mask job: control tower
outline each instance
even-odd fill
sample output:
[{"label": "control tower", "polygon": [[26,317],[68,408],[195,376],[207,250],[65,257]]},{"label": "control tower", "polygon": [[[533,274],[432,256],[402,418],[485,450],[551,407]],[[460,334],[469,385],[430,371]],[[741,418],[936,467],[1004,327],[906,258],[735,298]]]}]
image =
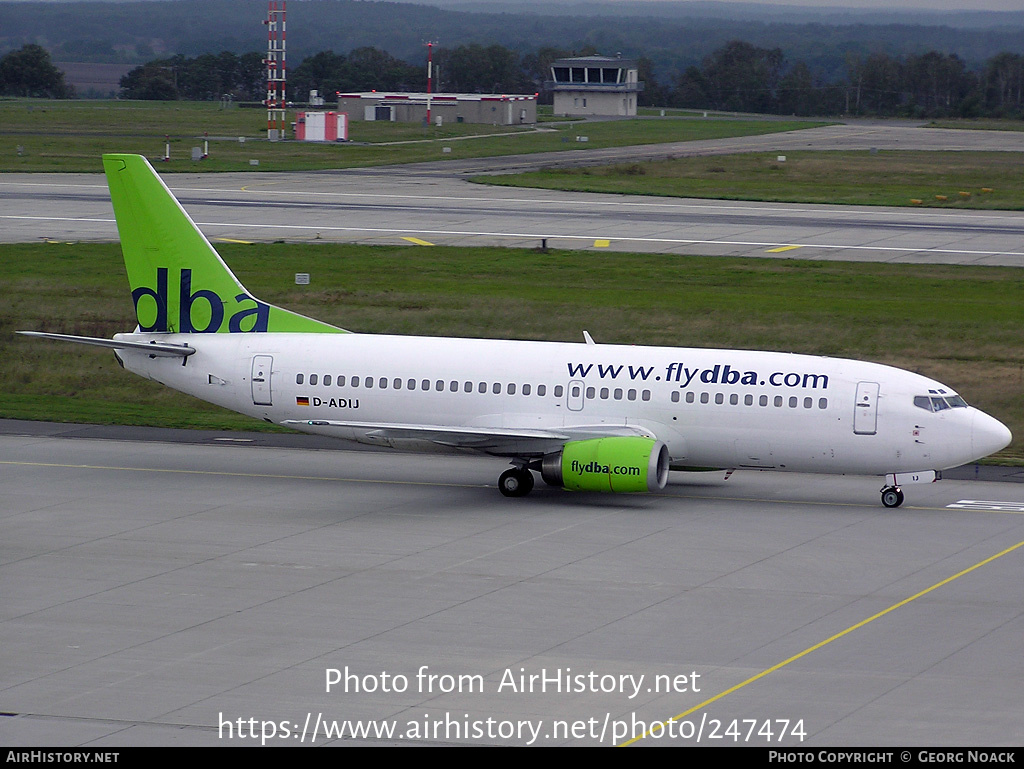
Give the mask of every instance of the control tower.
[{"label": "control tower", "polygon": [[545,83],[545,87],[554,93],[554,114],[564,116],[583,116],[592,115],[615,116],[635,116],[637,112],[637,94],[643,90],[644,83],[638,81],[638,63],[634,60],[623,59],[619,57],[587,56],[558,59],[551,65],[551,80]]}]

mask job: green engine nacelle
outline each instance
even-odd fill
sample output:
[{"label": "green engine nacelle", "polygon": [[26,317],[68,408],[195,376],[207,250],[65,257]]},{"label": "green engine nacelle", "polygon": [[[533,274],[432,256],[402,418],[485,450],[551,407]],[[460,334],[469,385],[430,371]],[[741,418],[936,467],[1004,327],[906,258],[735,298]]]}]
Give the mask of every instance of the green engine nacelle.
[{"label": "green engine nacelle", "polygon": [[665,443],[651,438],[637,437],[609,437],[567,443],[561,451],[544,456],[541,469],[542,477],[548,484],[574,490],[613,492],[643,492],[663,489],[667,482],[669,467],[669,455]]}]

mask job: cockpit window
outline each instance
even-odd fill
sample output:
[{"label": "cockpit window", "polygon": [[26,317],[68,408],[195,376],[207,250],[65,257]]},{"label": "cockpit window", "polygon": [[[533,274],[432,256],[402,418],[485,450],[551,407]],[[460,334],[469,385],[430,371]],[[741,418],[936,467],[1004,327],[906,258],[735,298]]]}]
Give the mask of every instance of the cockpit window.
[{"label": "cockpit window", "polygon": [[964,399],[958,395],[940,397],[935,395],[930,396],[914,396],[914,405],[928,411],[936,412],[952,408],[966,408],[968,405]]}]

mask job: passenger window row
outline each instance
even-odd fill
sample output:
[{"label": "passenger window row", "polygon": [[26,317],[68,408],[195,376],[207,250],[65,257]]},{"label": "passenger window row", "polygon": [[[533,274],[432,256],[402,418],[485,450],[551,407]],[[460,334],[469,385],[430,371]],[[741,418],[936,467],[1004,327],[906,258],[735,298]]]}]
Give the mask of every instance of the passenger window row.
[{"label": "passenger window row", "polygon": [[[308,374],[308,382],[310,386],[331,386],[369,389],[422,391],[478,393],[485,393],[514,395],[518,393],[527,396],[531,395],[546,396],[549,388],[542,384],[535,386],[531,384],[472,382],[470,381],[390,378],[386,377],[331,375]],[[553,395],[558,398],[562,397],[564,390],[560,384],[553,388]],[[299,372],[296,376],[296,384],[301,385],[306,382],[306,376]]]},{"label": "passenger window row", "polygon": [[[810,409],[814,408],[814,398],[807,396],[800,398],[796,396],[786,397],[778,394],[772,397],[762,393],[756,400],[757,405],[761,407],[767,407],[770,403],[775,407],[799,408]],[[702,404],[707,404],[713,401],[716,405],[724,405],[726,401],[726,395],[720,392],[712,394],[707,392],[702,392],[698,395],[692,391],[686,391],[685,398],[685,403],[694,403],[698,401]],[[728,397],[728,405],[739,405],[741,401],[741,396],[737,393],[730,393]],[[755,396],[749,393],[742,396],[742,404],[746,406],[753,406],[755,402]],[[826,410],[828,406],[827,398],[822,397],[817,399],[817,409]],[[681,399],[680,391],[673,391],[671,395],[671,402],[678,403]]]},{"label": "passenger window row", "polygon": [[[599,389],[593,386],[588,386],[585,390],[585,399],[592,400],[599,398],[603,400],[613,399],[614,400],[620,400],[637,401],[638,394],[642,401],[651,401],[651,391],[646,389],[641,391],[635,389],[611,388],[603,387]],[[579,398],[582,387],[573,383],[570,387],[570,396],[574,398]]]},{"label": "passenger window row", "polygon": [[[510,395],[521,394],[526,396],[533,395],[543,397],[548,394],[548,388],[545,384],[534,385],[530,384],[473,382],[471,381],[391,378],[383,377],[308,374],[298,373],[295,380],[297,385],[324,386],[348,387],[368,389],[449,392],[505,394]],[[570,394],[574,399],[583,396],[588,400],[607,399],[635,401],[651,401],[651,390],[643,390],[587,386],[585,389],[573,383]],[[553,397],[560,398],[564,396],[564,386],[557,385],[551,388]]]}]

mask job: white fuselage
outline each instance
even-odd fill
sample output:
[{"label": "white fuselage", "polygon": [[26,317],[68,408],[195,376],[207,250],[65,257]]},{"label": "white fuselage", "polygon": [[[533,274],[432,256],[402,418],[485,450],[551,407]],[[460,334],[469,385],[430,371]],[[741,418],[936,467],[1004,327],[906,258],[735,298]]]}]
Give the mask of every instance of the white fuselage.
[{"label": "white fuselage", "polygon": [[[634,428],[666,443],[674,466],[778,468],[793,471],[878,474],[939,470],[968,462],[1006,446],[1010,433],[1001,423],[973,407],[920,408],[914,398],[956,395],[935,380],[888,366],[845,359],[755,351],[348,334],[274,334],[131,334],[116,338],[189,343],[197,352],[185,360],[154,357],[130,349],[118,353],[128,369],[215,404],[262,419],[351,440],[401,447],[445,450],[444,442],[381,438],[380,425],[428,425],[486,429]],[[532,441],[526,449],[513,442],[484,451],[505,456],[534,456],[560,448],[562,441],[552,440],[549,448]]]}]

